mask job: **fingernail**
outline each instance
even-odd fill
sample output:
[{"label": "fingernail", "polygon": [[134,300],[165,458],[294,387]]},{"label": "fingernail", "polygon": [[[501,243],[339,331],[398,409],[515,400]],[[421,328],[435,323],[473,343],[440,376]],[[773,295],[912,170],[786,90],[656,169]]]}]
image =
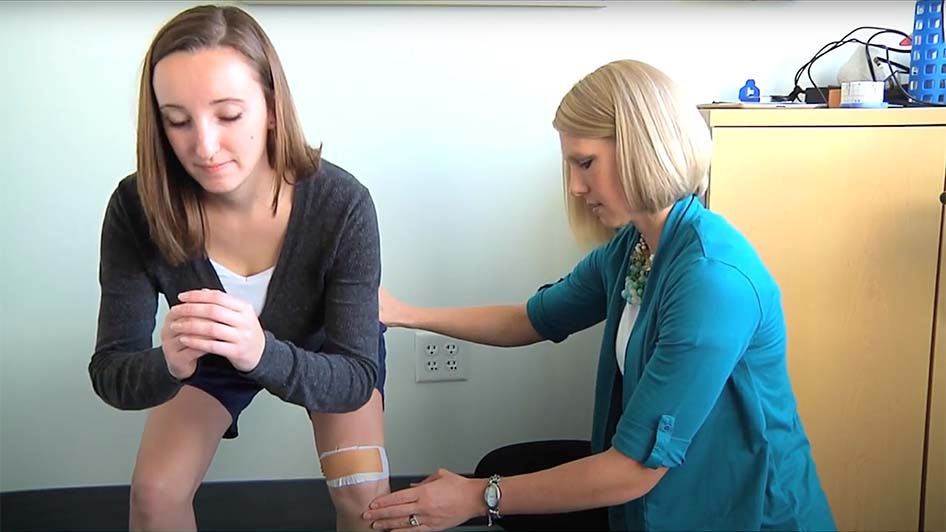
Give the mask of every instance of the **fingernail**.
[{"label": "fingernail", "polygon": [[371,503],[369,506],[370,509],[374,509],[378,508],[378,503]]},{"label": "fingernail", "polygon": [[363,519],[366,520],[371,520],[370,516],[368,512],[365,512],[362,516]]}]

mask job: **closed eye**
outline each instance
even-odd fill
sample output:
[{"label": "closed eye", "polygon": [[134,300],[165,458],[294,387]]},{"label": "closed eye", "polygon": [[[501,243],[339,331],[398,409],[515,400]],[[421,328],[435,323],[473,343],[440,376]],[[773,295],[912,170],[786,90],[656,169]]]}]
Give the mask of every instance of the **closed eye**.
[{"label": "closed eye", "polygon": [[[185,127],[190,123],[190,119],[185,120],[181,121],[174,121],[170,119],[165,118],[167,125],[172,128],[181,128]],[[229,116],[222,116],[218,119],[223,122],[234,122],[240,120],[243,116],[242,112],[238,114]]]},{"label": "closed eye", "polygon": [[173,121],[169,119],[165,119],[166,122],[169,127],[176,128],[180,128],[185,127],[188,123],[189,125],[190,120],[178,121]]}]

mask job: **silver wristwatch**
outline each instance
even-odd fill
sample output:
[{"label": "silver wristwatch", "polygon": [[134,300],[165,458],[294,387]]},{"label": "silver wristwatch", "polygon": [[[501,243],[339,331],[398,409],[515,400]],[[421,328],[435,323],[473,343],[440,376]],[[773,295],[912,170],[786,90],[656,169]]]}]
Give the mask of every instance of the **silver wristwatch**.
[{"label": "silver wristwatch", "polygon": [[493,521],[503,517],[499,511],[499,506],[501,498],[501,491],[499,485],[501,478],[499,475],[492,475],[489,479],[484,493],[484,497],[487,507],[488,526],[493,526]]}]

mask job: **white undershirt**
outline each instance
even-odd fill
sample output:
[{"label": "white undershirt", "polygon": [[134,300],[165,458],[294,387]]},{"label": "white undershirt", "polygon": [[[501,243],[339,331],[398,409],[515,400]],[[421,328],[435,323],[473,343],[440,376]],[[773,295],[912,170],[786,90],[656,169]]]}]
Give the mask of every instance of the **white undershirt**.
[{"label": "white undershirt", "polygon": [[211,263],[215,270],[222,285],[226,292],[242,300],[251,304],[257,316],[261,313],[265,300],[270,280],[275,266],[248,277],[238,275],[210,258]]},{"label": "white undershirt", "polygon": [[626,303],[620,320],[616,337],[615,350],[618,368],[622,376],[624,372],[624,365],[629,337],[639,313],[640,305],[633,305]]}]

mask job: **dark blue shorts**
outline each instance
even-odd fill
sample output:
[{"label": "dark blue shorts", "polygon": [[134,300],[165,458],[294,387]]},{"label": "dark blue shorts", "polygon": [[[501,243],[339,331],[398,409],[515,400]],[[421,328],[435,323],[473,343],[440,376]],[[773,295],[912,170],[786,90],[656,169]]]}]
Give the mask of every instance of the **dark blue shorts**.
[{"label": "dark blue shorts", "polygon": [[[250,403],[254,397],[262,388],[258,383],[241,375],[230,363],[226,358],[218,355],[206,355],[198,359],[197,369],[193,375],[183,381],[184,384],[193,386],[206,392],[217,399],[231,413],[232,423],[223,436],[226,440],[238,437],[238,419],[240,414]],[[379,323],[379,341],[378,352],[379,368],[376,386],[383,398],[383,390],[386,374],[386,351],[384,337],[384,332],[388,329],[385,325]]]}]

